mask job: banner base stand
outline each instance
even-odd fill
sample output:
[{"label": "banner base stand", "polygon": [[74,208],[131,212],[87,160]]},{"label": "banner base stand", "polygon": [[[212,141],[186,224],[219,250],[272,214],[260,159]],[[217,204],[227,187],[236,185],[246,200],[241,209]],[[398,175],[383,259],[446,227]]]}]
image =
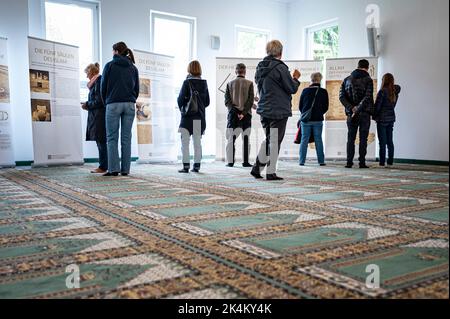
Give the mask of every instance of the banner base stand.
[{"label": "banner base stand", "polygon": [[14,168],[17,166],[14,164],[10,164],[12,165],[0,165],[0,169],[9,169]]},{"label": "banner base stand", "polygon": [[34,168],[46,168],[61,167],[80,166],[84,166],[85,163],[83,162],[77,162],[73,163],[63,163],[45,164],[32,164],[31,167]]}]

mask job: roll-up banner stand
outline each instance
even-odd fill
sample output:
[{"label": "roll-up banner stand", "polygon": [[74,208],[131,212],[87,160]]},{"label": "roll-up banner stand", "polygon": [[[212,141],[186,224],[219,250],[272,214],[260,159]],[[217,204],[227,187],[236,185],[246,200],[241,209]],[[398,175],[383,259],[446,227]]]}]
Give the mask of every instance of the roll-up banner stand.
[{"label": "roll-up banner stand", "polygon": [[81,118],[80,95],[79,49],[75,46],[29,37],[29,75],[31,99],[30,110],[32,117],[32,124],[34,155],[34,167],[64,165],[84,165],[82,143],[83,139]]},{"label": "roll-up banner stand", "polygon": [[[378,58],[373,57],[367,58],[353,58],[331,59],[326,59],[326,86],[330,100],[330,106],[326,118],[325,128],[326,134],[326,140],[325,149],[327,158],[334,159],[345,159],[347,153],[346,149],[348,132],[345,109],[340,101],[339,96],[341,86],[344,80],[357,68],[359,60],[366,59],[369,61],[370,65],[369,73],[374,81],[374,99],[376,98],[378,83]],[[376,123],[372,121],[371,126],[368,143],[368,148],[367,159],[376,159],[377,146]],[[359,157],[359,133],[356,142],[356,151],[355,157]]]},{"label": "roll-up banner stand", "polygon": [[[216,101],[217,105],[216,112],[216,123],[217,127],[216,140],[216,160],[225,161],[227,114],[228,110],[225,104],[224,97],[228,83],[236,78],[235,68],[238,63],[244,63],[247,67],[247,73],[246,78],[254,82],[257,64],[263,59],[243,58],[217,58],[216,63]],[[297,123],[300,118],[299,105],[300,96],[304,88],[310,86],[310,78],[312,73],[322,71],[322,61],[293,61],[285,61],[291,72],[295,69],[299,69],[302,74],[301,80],[301,86],[297,93],[292,97],[292,105],[293,117],[289,119],[285,138],[280,151],[280,159],[298,159],[299,146],[293,143],[297,132]],[[265,135],[260,122],[260,117],[254,109],[252,121],[252,129],[250,139],[250,157],[251,161],[255,160],[260,146],[265,139]],[[236,139],[236,160],[242,160],[242,138]],[[312,159],[316,158],[316,153],[314,149],[314,145],[311,145],[307,157]],[[255,83],[255,94],[258,95],[257,87]]]},{"label": "roll-up banner stand", "polygon": [[12,137],[11,111],[10,96],[10,88],[7,45],[7,38],[0,37],[0,168],[14,167],[15,165]]},{"label": "roll-up banner stand", "polygon": [[174,58],[172,57],[138,50],[134,50],[135,54],[136,66],[139,71],[140,91],[139,98],[137,102],[137,131],[139,158],[138,163],[175,163],[177,160],[178,151],[176,139],[177,128],[176,127],[176,112],[174,82]]}]

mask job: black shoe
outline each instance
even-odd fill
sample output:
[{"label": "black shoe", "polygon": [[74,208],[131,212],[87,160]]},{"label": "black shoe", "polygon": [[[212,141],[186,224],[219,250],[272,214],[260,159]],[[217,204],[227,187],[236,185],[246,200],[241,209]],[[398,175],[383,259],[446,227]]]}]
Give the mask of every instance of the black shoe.
[{"label": "black shoe", "polygon": [[306,165],[304,164],[298,164],[302,167]]},{"label": "black shoe", "polygon": [[109,172],[103,175],[105,177],[115,177],[119,176],[119,173],[111,173]]},{"label": "black shoe", "polygon": [[387,165],[383,164],[380,163],[379,166],[381,167],[385,167]]},{"label": "black shoe", "polygon": [[125,177],[129,176],[129,173],[121,173],[122,176]]},{"label": "black shoe", "polygon": [[271,181],[280,181],[284,180],[283,178],[279,177],[275,174],[267,174],[266,179],[266,180]]},{"label": "black shoe", "polygon": [[323,163],[322,164],[318,164],[322,167],[324,167],[328,165],[324,163]]},{"label": "black shoe", "polygon": [[350,169],[354,168],[353,167],[353,165],[351,164],[347,164],[345,167],[345,168]]},{"label": "black shoe", "polygon": [[368,169],[371,167],[369,167],[365,164],[360,164],[359,168],[362,169]]},{"label": "black shoe", "polygon": [[234,166],[234,164],[232,163],[230,163],[226,165],[226,167],[233,168]]},{"label": "black shoe", "polygon": [[186,169],[184,168],[178,171],[180,173],[188,174],[189,173],[189,169]]},{"label": "black shoe", "polygon": [[260,173],[260,172],[254,169],[252,169],[251,174],[254,178],[259,179],[263,179],[263,178]]},{"label": "black shoe", "polygon": [[201,164],[194,164],[193,169],[190,171],[194,173],[198,173],[200,172]]},{"label": "black shoe", "polygon": [[244,163],[241,165],[245,168],[249,168],[254,166],[249,163]]}]

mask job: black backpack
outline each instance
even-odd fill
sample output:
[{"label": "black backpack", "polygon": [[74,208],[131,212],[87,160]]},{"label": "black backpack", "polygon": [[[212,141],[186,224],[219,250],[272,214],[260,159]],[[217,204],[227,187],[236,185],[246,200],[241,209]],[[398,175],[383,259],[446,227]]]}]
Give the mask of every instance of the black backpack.
[{"label": "black backpack", "polygon": [[[352,89],[351,95],[352,93],[351,100],[353,101],[355,97],[355,92],[354,92],[356,87],[365,87],[364,78],[356,79],[352,76],[351,75],[348,79],[351,85],[351,91]],[[374,103],[372,103],[371,107],[370,107],[365,111],[368,113],[372,116],[374,116],[376,112]],[[363,99],[366,97],[364,96],[362,97],[357,97]]]},{"label": "black backpack", "polygon": [[201,101],[199,92],[193,87],[192,83],[188,80],[190,91],[190,98],[187,104],[182,109],[182,115],[185,116],[193,115],[198,114],[199,110],[199,105],[200,101]]}]

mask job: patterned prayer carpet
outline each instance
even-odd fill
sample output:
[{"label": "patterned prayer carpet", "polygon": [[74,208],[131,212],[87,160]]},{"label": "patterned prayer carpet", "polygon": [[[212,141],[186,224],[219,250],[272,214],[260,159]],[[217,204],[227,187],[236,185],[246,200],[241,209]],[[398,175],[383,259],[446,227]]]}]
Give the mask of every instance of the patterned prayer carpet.
[{"label": "patterned prayer carpet", "polygon": [[[88,172],[94,166],[0,171],[0,298],[171,298],[192,299],[211,298],[449,298],[448,244],[449,182],[448,167],[398,165],[393,169],[347,170],[336,164],[324,168],[313,166],[299,167],[294,163],[282,162],[279,174],[287,179],[282,182],[255,181],[244,168],[225,168],[223,163],[205,164],[201,174],[181,175],[177,173],[178,165],[135,165],[131,177],[107,178],[92,175]],[[70,265],[76,265],[80,271],[80,289],[67,287]],[[366,286],[366,280],[374,266],[380,270],[380,288]]]}]

